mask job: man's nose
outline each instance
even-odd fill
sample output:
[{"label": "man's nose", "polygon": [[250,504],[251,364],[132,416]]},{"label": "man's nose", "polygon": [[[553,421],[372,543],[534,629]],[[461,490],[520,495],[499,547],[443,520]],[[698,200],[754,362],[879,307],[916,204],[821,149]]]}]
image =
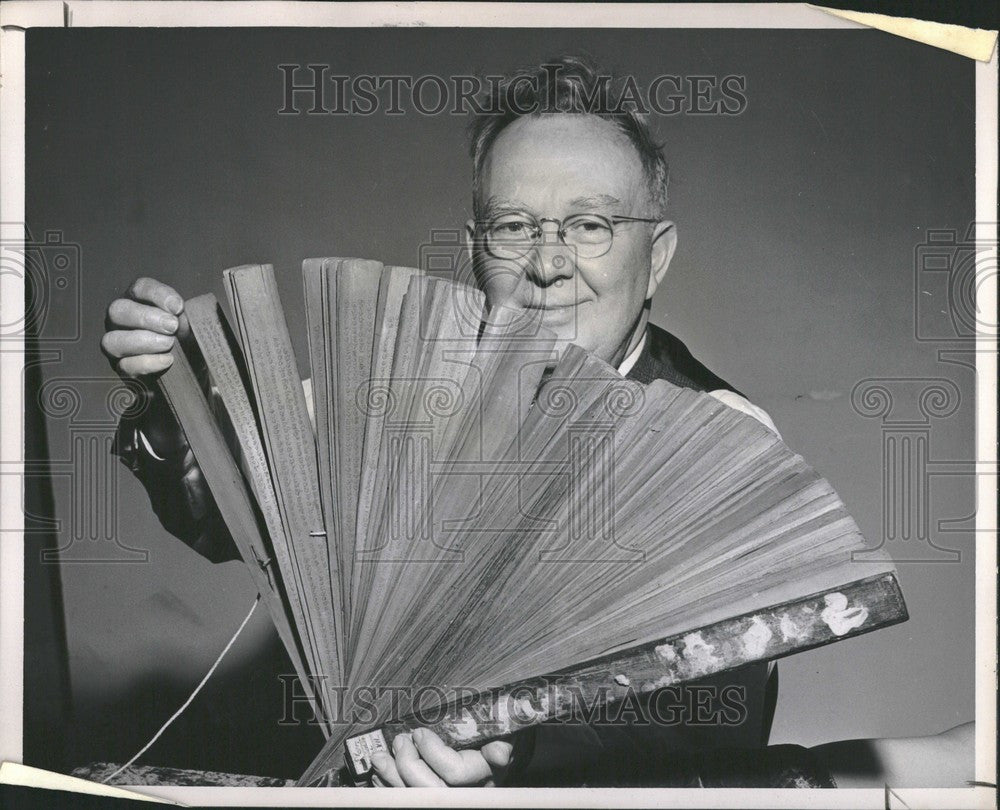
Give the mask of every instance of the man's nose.
[{"label": "man's nose", "polygon": [[575,272],[576,257],[574,251],[561,240],[558,225],[544,221],[538,243],[528,255],[527,275],[540,286],[548,286],[558,280],[572,278]]}]

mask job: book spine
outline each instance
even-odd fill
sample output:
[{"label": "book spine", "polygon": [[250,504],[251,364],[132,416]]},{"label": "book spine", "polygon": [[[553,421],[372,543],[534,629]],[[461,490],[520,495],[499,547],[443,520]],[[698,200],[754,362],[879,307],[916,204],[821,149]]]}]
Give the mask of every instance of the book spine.
[{"label": "book spine", "polygon": [[[255,564],[264,567],[269,577],[273,577],[287,615],[286,622],[293,631],[304,626],[304,615],[301,595],[297,589],[291,566],[291,555],[284,532],[265,454],[262,446],[253,404],[250,400],[241,366],[242,359],[216,297],[210,294],[190,299],[184,304],[192,334],[208,371],[211,382],[230,432],[228,444],[251,490],[262,521],[262,534],[271,542],[267,549],[276,559],[263,556]],[[318,664],[312,660],[307,668],[304,657],[312,655],[312,651],[306,648],[297,632],[292,632],[295,643],[287,649],[306,693],[313,699],[312,685],[307,673],[317,670]],[[230,529],[234,534],[241,529],[237,526]]]},{"label": "book spine", "polygon": [[343,681],[344,664],[338,642],[343,621],[337,559],[329,554],[321,504],[315,439],[287,325],[271,265],[249,265],[225,271],[226,288],[253,393],[259,411],[260,431],[284,528],[293,558],[293,567],[299,592],[303,595],[307,634],[320,670],[312,674],[320,680],[327,708],[336,705],[335,691]]},{"label": "book spine", "polygon": [[171,350],[173,361],[171,367],[158,378],[157,384],[165,400],[184,432],[222,517],[230,531],[253,582],[270,613],[279,636],[287,649],[308,694],[312,695],[305,666],[298,651],[296,634],[286,614],[282,594],[266,565],[268,545],[257,522],[253,497],[229,448],[189,360],[178,343]]},{"label": "book spine", "polygon": [[[419,727],[430,728],[454,749],[472,748],[549,720],[570,717],[581,711],[589,714],[597,706],[623,700],[630,691],[641,694],[832,643],[904,621],[909,617],[894,573],[883,573],[831,590],[752,612],[616,653],[547,676],[522,681],[464,700],[424,709],[419,716],[409,716],[345,741],[345,758],[352,779],[363,782],[372,772],[370,758],[373,751],[391,750],[393,737]],[[318,781],[330,780],[329,772],[318,774]]]}]

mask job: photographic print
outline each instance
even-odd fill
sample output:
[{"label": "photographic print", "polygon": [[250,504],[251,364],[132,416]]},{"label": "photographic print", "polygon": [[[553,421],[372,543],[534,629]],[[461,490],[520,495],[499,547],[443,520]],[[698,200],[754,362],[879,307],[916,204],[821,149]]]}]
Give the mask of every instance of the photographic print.
[{"label": "photographic print", "polygon": [[4,95],[3,328],[3,760],[187,804],[552,803],[759,806],[815,806],[984,807],[995,805],[996,50],[977,58],[799,5],[431,4],[44,4],[4,7]]}]

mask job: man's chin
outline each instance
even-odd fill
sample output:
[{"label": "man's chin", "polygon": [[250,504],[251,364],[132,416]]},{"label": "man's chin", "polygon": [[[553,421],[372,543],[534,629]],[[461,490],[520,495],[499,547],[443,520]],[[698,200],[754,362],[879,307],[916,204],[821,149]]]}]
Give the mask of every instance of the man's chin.
[{"label": "man's chin", "polygon": [[561,355],[569,345],[573,344],[604,359],[599,342],[582,327],[579,306],[573,306],[545,309],[508,304],[493,309],[493,319],[502,319],[501,311],[520,325],[520,329],[530,332],[535,329],[552,333],[556,336],[555,348]]},{"label": "man's chin", "polygon": [[575,333],[567,334],[559,334],[557,331],[554,349],[559,352],[560,358],[570,344],[574,345],[600,357],[600,355],[595,346],[583,336]]}]

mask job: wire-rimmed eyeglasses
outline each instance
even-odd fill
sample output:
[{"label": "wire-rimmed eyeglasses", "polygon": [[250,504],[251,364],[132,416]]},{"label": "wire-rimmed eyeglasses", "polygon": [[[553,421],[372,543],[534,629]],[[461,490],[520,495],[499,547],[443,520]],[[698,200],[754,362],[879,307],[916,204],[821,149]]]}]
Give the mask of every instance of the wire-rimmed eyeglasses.
[{"label": "wire-rimmed eyeglasses", "polygon": [[657,223],[660,219],[642,218],[616,215],[610,217],[589,213],[573,214],[562,220],[551,218],[537,218],[522,211],[500,215],[480,225],[484,238],[485,249],[494,257],[504,259],[519,259],[537,246],[545,232],[543,223],[552,223],[556,225],[555,234],[562,243],[575,249],[579,258],[597,258],[607,253],[612,246],[616,225],[623,223]]}]

